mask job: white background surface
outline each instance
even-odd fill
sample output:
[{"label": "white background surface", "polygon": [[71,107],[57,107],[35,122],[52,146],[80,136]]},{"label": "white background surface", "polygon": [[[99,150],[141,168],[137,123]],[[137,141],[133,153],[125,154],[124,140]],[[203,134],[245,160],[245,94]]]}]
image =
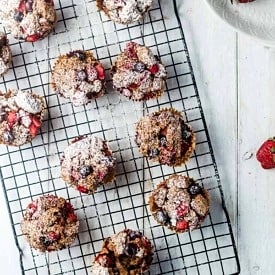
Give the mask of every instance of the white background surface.
[{"label": "white background surface", "polygon": [[[199,91],[222,183],[228,209],[231,218],[240,257],[242,274],[259,274],[270,275],[274,274],[275,263],[272,259],[272,252],[275,246],[275,236],[274,232],[275,224],[275,204],[272,200],[275,196],[275,187],[273,181],[275,170],[263,170],[255,158],[256,151],[263,141],[270,136],[275,135],[275,109],[273,104],[275,91],[275,52],[252,38],[237,33],[218,18],[203,1],[199,0],[179,1],[181,16]],[[15,248],[12,231],[8,217],[4,199],[0,191],[0,215],[1,219],[0,254],[1,274],[10,275],[20,275],[18,257],[18,253]]]}]

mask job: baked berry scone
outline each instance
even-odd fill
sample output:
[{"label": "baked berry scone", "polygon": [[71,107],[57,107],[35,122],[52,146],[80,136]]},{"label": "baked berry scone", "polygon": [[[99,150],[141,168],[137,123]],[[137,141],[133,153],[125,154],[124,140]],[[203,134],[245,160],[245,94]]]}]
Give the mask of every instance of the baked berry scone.
[{"label": "baked berry scone", "polygon": [[56,93],[67,98],[71,101],[74,106],[79,106],[84,105],[90,102],[94,99],[104,95],[105,91],[105,78],[104,69],[101,63],[95,59],[91,51],[76,50],[64,55],[59,56],[55,63],[53,68],[51,82],[51,86]]},{"label": "baked berry scone", "polygon": [[151,212],[155,220],[160,224],[178,233],[184,232],[198,228],[208,214],[209,212],[210,197],[208,191],[206,190],[191,178],[177,174],[174,174],[163,181],[154,189],[149,198],[149,203]]},{"label": "baked berry scone", "polygon": [[0,32],[0,77],[4,75],[8,70],[11,64],[12,56],[11,51],[7,37],[3,32]]},{"label": "baked berry scone", "polygon": [[147,115],[140,119],[136,124],[136,137],[135,141],[139,148],[140,153],[147,157],[152,161],[171,166],[180,166],[188,161],[195,147],[195,135],[190,125],[184,122],[182,113],[172,108],[165,108]]},{"label": "baked berry scone", "polygon": [[42,252],[61,250],[71,245],[74,241],[78,232],[79,222],[77,217],[71,204],[64,199],[64,198],[53,195],[45,195],[40,197],[29,204],[26,209],[21,224],[22,233],[26,238],[31,247]]},{"label": "baked berry scone", "polygon": [[128,229],[126,229],[110,237],[109,237],[104,241],[102,249],[95,258],[93,263],[92,270],[92,275],[137,275],[142,274],[147,271],[148,271],[152,262],[154,253],[153,250],[153,246],[148,238],[144,236],[141,232]]},{"label": "baked berry scone", "polygon": [[134,42],[128,42],[124,51],[120,53],[114,64],[112,67],[111,72],[113,79],[113,85],[114,89],[130,99],[138,101],[160,97],[164,92],[167,75],[165,67],[161,62],[159,57],[153,54],[153,52],[147,47]]},{"label": "baked berry scone", "polygon": [[115,177],[115,159],[112,152],[109,147],[107,142],[96,136],[88,135],[90,136],[80,136],[73,140],[64,151],[60,161],[61,163],[61,176],[64,181],[82,193],[93,193],[100,186],[113,181]]},{"label": "baked berry scone", "polygon": [[10,90],[6,93],[0,93],[0,144],[4,144],[14,146],[19,146],[27,143],[31,141],[37,134],[41,126],[44,117],[46,112],[45,110],[46,104],[44,98],[30,91],[14,90]]},{"label": "baked berry scone", "polygon": [[1,0],[0,11],[0,17],[4,25],[11,33],[15,38],[21,40],[30,42],[34,42],[38,40],[42,39],[49,35],[52,31],[55,25],[56,19],[56,13],[53,0]]},{"label": "baked berry scone", "polygon": [[124,24],[130,24],[140,20],[144,17],[145,13],[149,10],[152,4],[152,0],[97,0],[97,4],[98,8],[104,12],[110,19],[111,20],[117,23]]}]

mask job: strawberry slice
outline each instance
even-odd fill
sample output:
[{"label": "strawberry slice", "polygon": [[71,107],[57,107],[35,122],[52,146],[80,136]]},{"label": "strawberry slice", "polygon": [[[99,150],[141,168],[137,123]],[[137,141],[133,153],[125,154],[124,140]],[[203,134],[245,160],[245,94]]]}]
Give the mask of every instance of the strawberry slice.
[{"label": "strawberry slice", "polygon": [[34,116],[32,118],[32,122],[37,128],[41,128],[40,127],[42,123],[40,119],[38,117]]},{"label": "strawberry slice", "polygon": [[176,226],[177,229],[181,230],[185,230],[189,228],[188,222],[184,220],[179,220],[181,221],[177,221]]},{"label": "strawberry slice", "polygon": [[35,137],[37,134],[39,130],[40,129],[36,127],[34,123],[32,123],[29,128],[30,133],[32,137]]},{"label": "strawberry slice", "polygon": [[34,42],[40,39],[40,38],[39,34],[34,34],[27,36],[26,39],[27,42]]},{"label": "strawberry slice", "polygon": [[98,74],[98,78],[102,80],[105,78],[104,69],[101,64],[99,64],[95,66],[96,69]]},{"label": "strawberry slice", "polygon": [[77,220],[77,216],[73,213],[69,213],[68,216],[69,221],[74,222],[78,221]]},{"label": "strawberry slice", "polygon": [[186,215],[189,211],[189,205],[181,203],[177,208],[177,215],[178,217],[182,217]]}]

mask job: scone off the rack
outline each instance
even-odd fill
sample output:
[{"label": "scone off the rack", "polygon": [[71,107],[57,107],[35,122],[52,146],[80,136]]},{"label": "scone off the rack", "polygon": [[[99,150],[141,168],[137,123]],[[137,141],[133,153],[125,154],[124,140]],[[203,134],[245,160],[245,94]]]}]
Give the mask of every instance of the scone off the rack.
[{"label": "scone off the rack", "polygon": [[101,250],[95,258],[93,263],[92,270],[92,275],[104,274],[107,275],[114,275],[118,274],[125,275],[138,275],[143,273],[149,270],[151,264],[153,259],[153,246],[148,238],[143,235],[142,232],[129,229],[126,229],[112,236],[107,238],[104,242]]},{"label": "scone off the rack", "polygon": [[10,90],[5,93],[0,93],[0,143],[13,146],[20,146],[29,142],[36,136],[41,126],[44,117],[46,112],[46,104],[44,99],[45,98],[31,91]]}]

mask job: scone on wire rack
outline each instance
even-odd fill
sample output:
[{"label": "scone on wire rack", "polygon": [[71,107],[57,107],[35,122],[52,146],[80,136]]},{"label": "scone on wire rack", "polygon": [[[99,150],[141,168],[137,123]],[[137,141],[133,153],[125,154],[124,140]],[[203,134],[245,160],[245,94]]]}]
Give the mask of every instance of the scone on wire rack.
[{"label": "scone on wire rack", "polygon": [[76,50],[64,55],[59,56],[55,62],[53,67],[51,81],[51,86],[54,91],[61,96],[69,99],[74,106],[79,106],[84,105],[99,97],[104,95],[105,91],[105,78],[104,69],[102,65],[93,55],[91,51]]},{"label": "scone on wire rack", "polygon": [[199,227],[209,213],[210,201],[209,192],[201,186],[190,177],[177,174],[174,174],[159,183],[157,187],[152,192],[149,199],[150,210],[155,220],[160,224],[178,233],[181,233],[193,230]]},{"label": "scone on wire rack", "polygon": [[120,53],[111,69],[113,84],[114,89],[130,99],[137,101],[142,101],[159,97],[163,94],[167,77],[167,73],[165,67],[158,56],[153,54],[153,52],[147,47],[134,42],[128,42],[125,49]]},{"label": "scone on wire rack", "polygon": [[22,232],[31,247],[42,252],[60,250],[70,246],[74,242],[78,232],[79,222],[77,217],[71,204],[63,198],[53,195],[45,195],[29,203],[25,211],[21,225]]},{"label": "scone on wire rack", "polygon": [[104,185],[104,184],[113,182],[115,178],[115,159],[113,153],[109,147],[108,142],[94,135],[89,135],[87,136],[81,136],[71,141],[71,142],[65,150],[61,157],[61,177],[65,182],[79,191],[87,194],[95,192],[98,187]]},{"label": "scone on wire rack", "polygon": [[146,13],[151,7],[152,5],[152,0],[97,0],[97,4],[98,8],[104,12],[109,18],[111,20],[117,23],[123,24],[127,25],[138,21],[142,19]]},{"label": "scone on wire rack", "polygon": [[182,165],[188,161],[195,148],[195,135],[192,129],[191,125],[187,124],[184,120],[181,112],[173,108],[165,108],[142,117],[136,124],[136,135],[135,140],[141,154],[148,158],[149,160],[170,166],[178,166]]},{"label": "scone on wire rack", "polygon": [[12,56],[11,50],[9,44],[9,42],[5,33],[1,32],[0,33],[0,77],[2,76],[8,71],[11,64]]},{"label": "scone on wire rack", "polygon": [[94,259],[91,274],[94,275],[104,274],[105,275],[114,275],[118,274],[125,275],[138,275],[148,271],[152,262],[154,253],[153,245],[148,238],[144,236],[142,232],[129,229],[126,229],[112,236],[105,239],[101,250]]},{"label": "scone on wire rack", "polygon": [[55,25],[57,18],[53,0],[1,0],[0,11],[0,16],[1,20],[4,25],[11,33],[15,38],[21,40],[29,42],[34,42],[42,39],[49,35],[52,31]]},{"label": "scone on wire rack", "polygon": [[29,90],[24,91],[20,90],[9,90],[5,93],[0,92],[0,144],[4,144],[14,146],[20,146],[24,144],[29,143],[37,134],[40,129],[42,122],[46,112],[46,105],[45,101],[43,97]]}]

